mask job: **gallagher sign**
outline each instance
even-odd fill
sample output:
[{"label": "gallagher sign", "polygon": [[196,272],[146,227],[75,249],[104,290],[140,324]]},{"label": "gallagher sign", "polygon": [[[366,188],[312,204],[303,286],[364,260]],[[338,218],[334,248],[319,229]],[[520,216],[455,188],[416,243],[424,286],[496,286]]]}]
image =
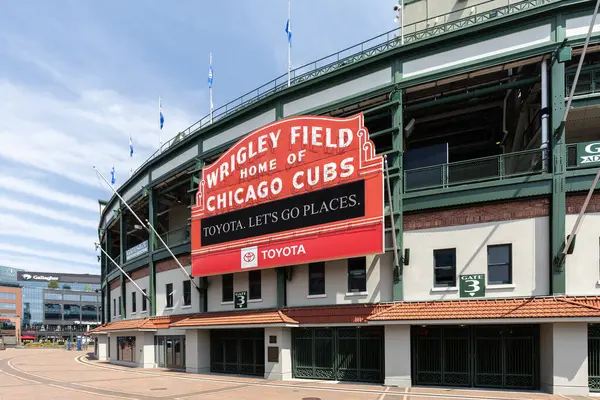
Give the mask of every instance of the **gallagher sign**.
[{"label": "gallagher sign", "polygon": [[192,213],[192,275],[203,276],[235,272],[249,269],[259,269],[383,253],[384,249],[383,186],[383,158],[375,155],[375,148],[363,123],[363,114],[347,118],[304,116],[280,120],[252,132],[237,143],[212,164],[204,168]]},{"label": "gallagher sign", "polygon": [[600,165],[600,142],[589,142],[585,143],[577,143],[577,167],[588,167],[596,166]]}]

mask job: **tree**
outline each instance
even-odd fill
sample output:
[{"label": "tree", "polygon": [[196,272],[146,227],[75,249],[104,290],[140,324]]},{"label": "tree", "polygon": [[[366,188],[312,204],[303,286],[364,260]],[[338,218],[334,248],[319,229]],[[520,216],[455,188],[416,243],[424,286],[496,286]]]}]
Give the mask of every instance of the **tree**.
[{"label": "tree", "polygon": [[58,289],[59,287],[59,285],[57,281],[53,280],[48,282],[48,288],[53,289]]}]

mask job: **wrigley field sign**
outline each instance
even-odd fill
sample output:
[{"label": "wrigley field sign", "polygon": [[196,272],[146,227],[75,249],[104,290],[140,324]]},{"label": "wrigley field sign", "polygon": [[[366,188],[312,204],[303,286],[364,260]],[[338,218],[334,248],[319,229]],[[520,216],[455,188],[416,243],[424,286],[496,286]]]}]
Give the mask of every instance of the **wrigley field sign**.
[{"label": "wrigley field sign", "polygon": [[347,118],[313,117],[306,116],[284,119],[258,129],[242,139],[221,156],[216,162],[204,168],[192,213],[192,272],[194,277],[235,272],[250,268],[267,268],[358,256],[383,252],[383,159],[375,154],[375,149],[363,124],[363,114]]},{"label": "wrigley field sign", "polygon": [[577,145],[577,167],[587,167],[600,166],[600,141],[596,142],[578,143]]}]

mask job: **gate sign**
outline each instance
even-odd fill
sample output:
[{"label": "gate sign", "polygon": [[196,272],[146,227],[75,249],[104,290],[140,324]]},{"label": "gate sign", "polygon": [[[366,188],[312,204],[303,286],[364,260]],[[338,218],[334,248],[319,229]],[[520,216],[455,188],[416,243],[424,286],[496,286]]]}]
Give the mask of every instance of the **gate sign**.
[{"label": "gate sign", "polygon": [[475,274],[473,275],[460,275],[459,292],[460,297],[465,297],[469,298],[478,297],[485,297],[485,274]]},{"label": "gate sign", "polygon": [[239,308],[247,308],[247,294],[246,290],[241,292],[235,292],[234,295],[234,299],[235,303],[234,308],[238,309]]},{"label": "gate sign", "polygon": [[577,145],[577,167],[591,167],[600,165],[600,141],[596,142],[578,143]]},{"label": "gate sign", "polygon": [[247,269],[259,269],[383,253],[384,249],[383,188],[383,158],[375,155],[375,148],[363,123],[363,114],[347,118],[304,116],[280,120],[256,130],[239,141],[212,164],[204,168],[196,197],[196,204],[192,209],[192,272],[195,277],[237,272]]}]

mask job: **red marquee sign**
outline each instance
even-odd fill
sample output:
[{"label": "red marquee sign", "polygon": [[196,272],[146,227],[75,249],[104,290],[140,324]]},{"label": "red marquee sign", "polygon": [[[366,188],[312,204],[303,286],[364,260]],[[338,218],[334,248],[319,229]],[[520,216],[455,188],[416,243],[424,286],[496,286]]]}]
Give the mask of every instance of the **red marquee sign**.
[{"label": "red marquee sign", "polygon": [[239,141],[212,164],[204,168],[192,213],[192,275],[203,276],[299,264],[382,253],[384,249],[383,186],[383,158],[375,155],[375,148],[363,123],[363,114],[347,118],[303,116],[280,120],[256,130]]}]

